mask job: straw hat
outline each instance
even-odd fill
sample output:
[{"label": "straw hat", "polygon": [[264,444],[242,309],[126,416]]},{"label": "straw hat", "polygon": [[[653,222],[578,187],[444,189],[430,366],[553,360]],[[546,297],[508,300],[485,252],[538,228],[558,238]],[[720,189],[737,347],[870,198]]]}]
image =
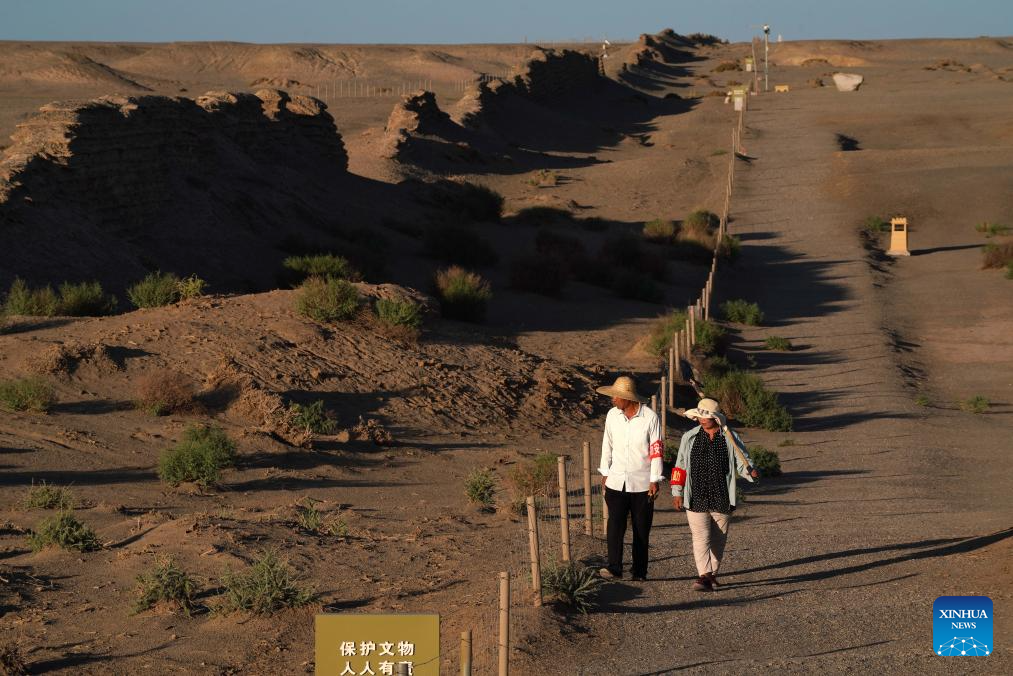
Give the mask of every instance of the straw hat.
[{"label": "straw hat", "polygon": [[605,386],[599,387],[595,390],[600,394],[612,397],[616,397],[630,401],[636,401],[642,403],[646,403],[650,400],[638,394],[634,379],[628,376],[619,376],[611,386]]},{"label": "straw hat", "polygon": [[708,418],[717,420],[722,427],[726,425],[726,418],[720,411],[720,406],[717,401],[709,398],[704,398],[698,402],[697,407],[687,410],[684,415],[688,418],[696,420],[703,418]]}]

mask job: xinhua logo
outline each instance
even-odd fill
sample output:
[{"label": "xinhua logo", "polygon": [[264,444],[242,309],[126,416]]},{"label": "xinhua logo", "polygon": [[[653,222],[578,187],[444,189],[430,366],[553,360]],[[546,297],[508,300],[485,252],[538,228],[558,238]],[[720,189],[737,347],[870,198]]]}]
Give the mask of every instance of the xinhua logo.
[{"label": "xinhua logo", "polygon": [[936,599],[933,605],[933,652],[940,656],[988,656],[993,650],[993,602],[989,597],[979,596],[941,596]]}]

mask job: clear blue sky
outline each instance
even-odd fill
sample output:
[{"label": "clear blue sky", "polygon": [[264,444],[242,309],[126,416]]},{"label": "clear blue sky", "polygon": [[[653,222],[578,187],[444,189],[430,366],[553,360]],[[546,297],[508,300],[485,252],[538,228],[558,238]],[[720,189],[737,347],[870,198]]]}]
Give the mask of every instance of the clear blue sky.
[{"label": "clear blue sky", "polygon": [[764,21],[772,25],[772,35],[783,34],[785,39],[942,37],[1013,36],[1013,0],[692,0],[123,0],[2,0],[0,7],[0,40],[172,41],[177,40],[228,40],[254,42],[411,43],[509,42],[561,40],[573,38],[628,38],[669,27],[681,33],[709,32],[734,41],[747,40]]}]

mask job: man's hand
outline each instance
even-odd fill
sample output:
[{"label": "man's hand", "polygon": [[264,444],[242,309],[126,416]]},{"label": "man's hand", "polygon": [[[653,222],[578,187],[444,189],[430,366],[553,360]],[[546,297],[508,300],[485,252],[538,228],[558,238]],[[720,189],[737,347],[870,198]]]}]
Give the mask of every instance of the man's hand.
[{"label": "man's hand", "polygon": [[602,491],[604,491],[606,487],[607,476],[603,475],[602,477],[601,475],[601,487]]},{"label": "man's hand", "polygon": [[673,496],[673,506],[676,511],[682,511],[683,507],[683,496]]},{"label": "man's hand", "polygon": [[650,482],[648,490],[648,494],[649,498],[653,499],[658,492],[658,484],[654,482]]},{"label": "man's hand", "polygon": [[759,478],[759,472],[754,468],[752,468],[750,472],[751,477],[754,478]]}]

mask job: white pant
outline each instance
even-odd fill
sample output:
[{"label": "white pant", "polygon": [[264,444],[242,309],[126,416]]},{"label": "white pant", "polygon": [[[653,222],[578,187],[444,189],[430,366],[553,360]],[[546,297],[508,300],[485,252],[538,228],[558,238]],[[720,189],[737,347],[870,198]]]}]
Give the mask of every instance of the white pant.
[{"label": "white pant", "polygon": [[717,574],[727,539],[730,515],[716,512],[695,512],[686,510],[688,524],[692,535],[694,557],[699,576],[709,573]]}]

